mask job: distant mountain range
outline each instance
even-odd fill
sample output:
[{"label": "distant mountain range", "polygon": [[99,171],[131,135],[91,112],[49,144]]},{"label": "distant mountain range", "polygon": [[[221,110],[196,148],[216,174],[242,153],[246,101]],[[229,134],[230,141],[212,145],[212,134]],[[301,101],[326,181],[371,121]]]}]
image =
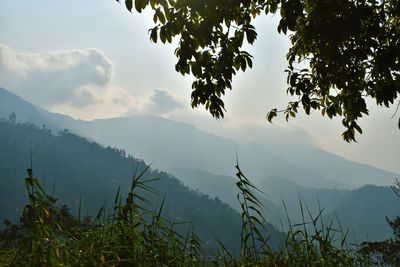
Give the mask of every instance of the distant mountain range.
[{"label": "distant mountain range", "polygon": [[[287,216],[290,220],[290,224],[298,224],[304,221],[309,223],[318,216],[320,212],[325,225],[330,225],[338,231],[341,227],[344,232],[349,231],[347,238],[353,242],[367,240],[383,240],[392,236],[392,232],[385,218],[393,219],[400,214],[400,198],[388,187],[368,185],[351,190],[312,188],[299,185],[283,178],[271,177],[256,184],[257,188],[266,193],[256,195],[265,207],[264,213],[267,220],[280,229],[285,231],[289,230]],[[235,178],[221,175],[214,175],[202,170],[178,169],[173,173],[188,186],[213,197],[217,197],[234,208],[239,209],[236,199],[237,190],[234,184]]]},{"label": "distant mountain range", "polygon": [[[146,164],[142,161],[126,155],[124,151],[108,147],[106,148],[65,131],[61,132],[56,136],[52,135],[49,130],[39,128],[31,124],[19,124],[0,119],[0,220],[8,219],[15,222],[21,214],[23,207],[27,200],[27,194],[25,190],[24,179],[27,175],[25,170],[31,166],[31,152],[34,173],[49,194],[57,198],[59,205],[67,204],[75,216],[81,209],[81,216],[96,216],[101,206],[105,206],[106,214],[111,215],[116,192],[120,186],[123,202],[130,187],[132,175],[139,174],[146,168]],[[211,198],[199,192],[191,190],[174,177],[164,172],[148,169],[143,176],[142,181],[154,181],[146,183],[160,193],[155,194],[141,190],[135,192],[155,204],[149,205],[137,198],[138,204],[156,212],[164,198],[163,211],[163,217],[176,223],[176,229],[184,236],[192,220],[196,231],[208,248],[217,246],[217,240],[222,242],[232,251],[238,253],[240,241],[240,214],[228,205],[215,198]],[[270,225],[266,224],[271,240],[271,245],[276,248],[282,240],[283,235]]]},{"label": "distant mountain range", "polygon": [[272,139],[270,143],[256,144],[240,143],[202,131],[192,125],[153,116],[138,116],[119,118],[104,119],[89,121],[75,120],[68,116],[52,113],[31,104],[4,89],[0,89],[0,117],[8,118],[11,112],[15,112],[19,121],[30,121],[38,125],[45,125],[50,129],[57,131],[66,128],[77,134],[96,141],[106,146],[113,146],[124,149],[129,153],[148,162],[153,162],[153,166],[171,172],[176,168],[205,170],[210,173],[233,176],[237,150],[240,164],[248,176],[256,181],[260,181],[273,177],[281,177],[300,185],[316,188],[331,188],[348,189],[358,187],[366,184],[389,185],[400,175],[366,165],[350,161],[315,147],[304,145],[275,145]]},{"label": "distant mountain range", "polygon": [[[382,240],[390,237],[393,233],[385,218],[393,219],[400,214],[400,199],[393,191],[390,187],[368,185],[352,190],[346,190],[315,188],[304,187],[282,178],[272,177],[257,184],[257,187],[267,194],[273,202],[279,207],[283,209],[285,204],[287,212],[292,224],[303,223],[303,214],[306,222],[311,222],[312,218],[316,218],[321,211],[326,225],[332,222],[332,227],[336,229],[342,228],[345,231],[349,230],[349,238],[354,241],[369,240]],[[304,206],[302,211],[300,205]],[[285,217],[285,225],[287,226]]]},{"label": "distant mountain range", "polygon": [[123,148],[126,152],[153,164],[152,166],[171,173],[192,189],[228,204],[235,209],[239,209],[236,199],[235,175],[236,151],[242,169],[266,195],[258,195],[266,209],[266,217],[273,224],[287,229],[286,215],[282,204],[283,200],[292,223],[299,223],[302,219],[299,200],[315,217],[322,208],[324,217],[328,222],[338,216],[344,229],[349,228],[357,239],[381,240],[390,236],[390,229],[385,222],[385,216],[392,218],[400,213],[398,200],[389,187],[399,175],[363,164],[357,163],[309,145],[275,145],[272,139],[270,143],[241,143],[202,131],[192,125],[153,116],[138,116],[87,121],[76,120],[68,116],[49,112],[26,101],[4,89],[0,89],[0,117],[7,118],[14,111],[19,122],[29,121],[56,132],[65,129],[106,146]]},{"label": "distant mountain range", "polygon": [[[221,175],[215,175],[203,170],[184,169],[180,168],[174,170],[174,175],[184,183],[184,184],[193,189],[206,194],[213,198],[215,197],[219,198],[222,202],[226,203],[237,210],[240,210],[240,206],[237,199],[238,189],[235,184],[238,181],[232,177]],[[286,218],[282,209],[267,195],[256,192],[255,193],[257,197],[263,205],[266,219],[279,228],[281,225],[280,219]]]}]

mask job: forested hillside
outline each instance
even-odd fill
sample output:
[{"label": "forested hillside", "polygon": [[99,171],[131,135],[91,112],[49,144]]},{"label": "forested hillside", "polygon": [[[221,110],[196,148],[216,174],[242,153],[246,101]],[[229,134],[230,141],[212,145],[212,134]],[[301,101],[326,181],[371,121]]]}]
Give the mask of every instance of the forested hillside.
[{"label": "forested hillside", "polygon": [[[24,179],[26,175],[26,170],[30,165],[31,154],[34,173],[48,192],[53,192],[59,203],[68,205],[71,209],[73,214],[77,214],[79,203],[83,214],[91,216],[96,215],[102,204],[109,208],[113,203],[113,199],[118,187],[121,186],[122,192],[126,193],[130,186],[132,176],[139,173],[147,167],[143,161],[134,158],[121,150],[109,147],[105,148],[70,133],[66,130],[54,135],[47,128],[40,129],[30,124],[18,124],[13,122],[2,120],[0,124],[0,184],[2,192],[0,196],[0,212],[2,221],[7,218],[16,221],[21,212],[21,209],[27,200],[25,192]],[[159,196],[143,192],[144,195],[156,204],[160,204],[165,195],[164,215],[173,221],[182,222],[188,222],[193,221],[197,233],[206,244],[215,244],[216,238],[232,249],[238,249],[239,242],[240,217],[239,213],[217,199],[213,199],[198,192],[191,191],[172,176],[156,170],[148,170],[142,178],[146,180],[159,179],[149,184],[159,191]],[[268,229],[271,236],[271,242],[276,246],[279,242],[280,234],[269,225]]]},{"label": "forested hillside", "polygon": [[368,183],[380,185],[392,185],[397,174],[348,160],[311,145],[305,145],[283,144],[272,137],[261,142],[245,143],[208,133],[199,129],[194,125],[171,120],[156,116],[149,116],[145,115],[104,119],[88,121],[76,120],[68,116],[50,112],[32,104],[5,89],[0,88],[0,117],[7,119],[11,113],[15,112],[17,122],[31,122],[42,127],[43,123],[48,128],[57,131],[67,128],[72,132],[95,141],[103,145],[121,148],[141,159],[154,163],[157,168],[170,171],[173,175],[176,168],[191,169],[199,169],[213,174],[234,176],[232,165],[235,161],[235,150],[237,151],[242,166],[246,169],[246,173],[254,180],[261,181],[271,176],[283,178],[307,187],[348,189],[362,186]]}]

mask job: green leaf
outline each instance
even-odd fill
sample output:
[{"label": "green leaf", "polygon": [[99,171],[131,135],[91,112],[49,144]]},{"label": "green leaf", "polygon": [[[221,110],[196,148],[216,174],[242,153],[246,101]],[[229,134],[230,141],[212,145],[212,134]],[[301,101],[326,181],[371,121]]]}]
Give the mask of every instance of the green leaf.
[{"label": "green leaf", "polygon": [[355,126],[354,124],[354,128],[361,134],[362,134],[362,130],[360,126],[356,124]]},{"label": "green leaf", "polygon": [[126,8],[130,11],[128,12],[132,12],[133,4],[133,0],[125,0],[125,2]]},{"label": "green leaf", "polygon": [[256,38],[257,38],[257,34],[255,30],[250,28],[249,28],[245,30],[246,34],[246,38],[249,44],[253,44]]},{"label": "green leaf", "polygon": [[156,28],[152,28],[154,29],[151,29],[150,39],[155,43],[157,43],[158,33],[157,35],[157,31],[158,29]]},{"label": "green leaf", "polygon": [[[135,8],[137,11],[137,12],[141,13],[141,12],[143,8],[143,2],[146,0],[135,0]],[[133,1],[131,0],[130,0],[131,2]]]},{"label": "green leaf", "polygon": [[322,116],[325,116],[326,110],[325,106],[324,108],[322,108],[321,112]]},{"label": "green leaf", "polygon": [[277,116],[277,110],[275,109],[271,110],[267,115],[267,120],[271,123],[272,123],[272,119]]},{"label": "green leaf", "polygon": [[162,24],[165,24],[166,23],[166,19],[163,12],[159,9],[161,8],[157,8],[156,13],[157,16],[159,20]]},{"label": "green leaf", "polygon": [[160,38],[162,43],[165,43],[167,39],[165,27],[161,27],[160,32]]},{"label": "green leaf", "polygon": [[270,13],[275,14],[278,8],[278,3],[277,1],[273,1],[270,5],[269,9]]}]

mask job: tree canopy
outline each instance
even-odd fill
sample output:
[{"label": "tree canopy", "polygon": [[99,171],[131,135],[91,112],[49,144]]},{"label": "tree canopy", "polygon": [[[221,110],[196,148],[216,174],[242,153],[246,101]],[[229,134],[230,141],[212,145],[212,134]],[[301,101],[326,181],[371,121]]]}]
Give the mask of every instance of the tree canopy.
[{"label": "tree canopy", "polygon": [[202,105],[216,118],[223,118],[225,110],[222,98],[226,91],[232,89],[232,78],[238,72],[252,67],[252,57],[243,47],[245,42],[253,44],[257,37],[257,33],[253,23],[257,16],[279,13],[281,17],[277,28],[278,32],[289,36],[291,45],[287,54],[287,93],[294,97],[284,110],[271,109],[266,118],[270,121],[282,111],[288,119],[295,116],[301,106],[307,115],[313,110],[319,110],[323,116],[333,117],[340,116],[345,130],[342,135],[346,141],[355,141],[355,132],[363,133],[356,120],[369,113],[365,98],[371,97],[379,105],[390,106],[394,103],[400,92],[400,0],[394,0],[200,0],[125,0],[126,9],[141,12],[148,6],[154,11],[154,26],[150,31],[150,39],[154,42],[171,43],[174,37],[180,38],[175,53],[178,60],[174,68],[183,75],[190,74],[194,76],[191,98],[192,108]]}]

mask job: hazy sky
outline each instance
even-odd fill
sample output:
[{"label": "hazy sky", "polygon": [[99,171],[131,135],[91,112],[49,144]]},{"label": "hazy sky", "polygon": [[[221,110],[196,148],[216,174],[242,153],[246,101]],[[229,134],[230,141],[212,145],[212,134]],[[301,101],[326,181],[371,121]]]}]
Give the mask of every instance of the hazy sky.
[{"label": "hazy sky", "polygon": [[35,1],[1,0],[0,5],[0,85],[28,100],[52,111],[68,114],[76,118],[87,119],[123,116],[134,114],[152,114],[192,123],[200,129],[246,141],[312,143],[349,159],[400,173],[400,132],[397,128],[397,118],[391,119],[396,107],[388,109],[378,108],[370,101],[371,116],[360,121],[364,134],[358,137],[358,143],[348,144],[342,140],[340,134],[343,130],[339,120],[330,120],[315,113],[311,116],[301,115],[288,123],[279,120],[273,125],[266,122],[265,115],[272,107],[284,108],[290,98],[286,94],[285,56],[289,45],[286,37],[278,34],[276,30],[278,16],[261,18],[255,23],[260,37],[249,51],[255,56],[253,69],[239,75],[234,79],[233,90],[224,98],[228,112],[224,121],[215,121],[202,108],[194,110],[190,109],[191,78],[182,76],[175,72],[174,65],[176,60],[173,53],[175,45],[152,44],[149,40],[148,29],[152,27],[151,12],[129,14],[124,7],[113,0],[75,0],[61,1],[49,0]]}]

